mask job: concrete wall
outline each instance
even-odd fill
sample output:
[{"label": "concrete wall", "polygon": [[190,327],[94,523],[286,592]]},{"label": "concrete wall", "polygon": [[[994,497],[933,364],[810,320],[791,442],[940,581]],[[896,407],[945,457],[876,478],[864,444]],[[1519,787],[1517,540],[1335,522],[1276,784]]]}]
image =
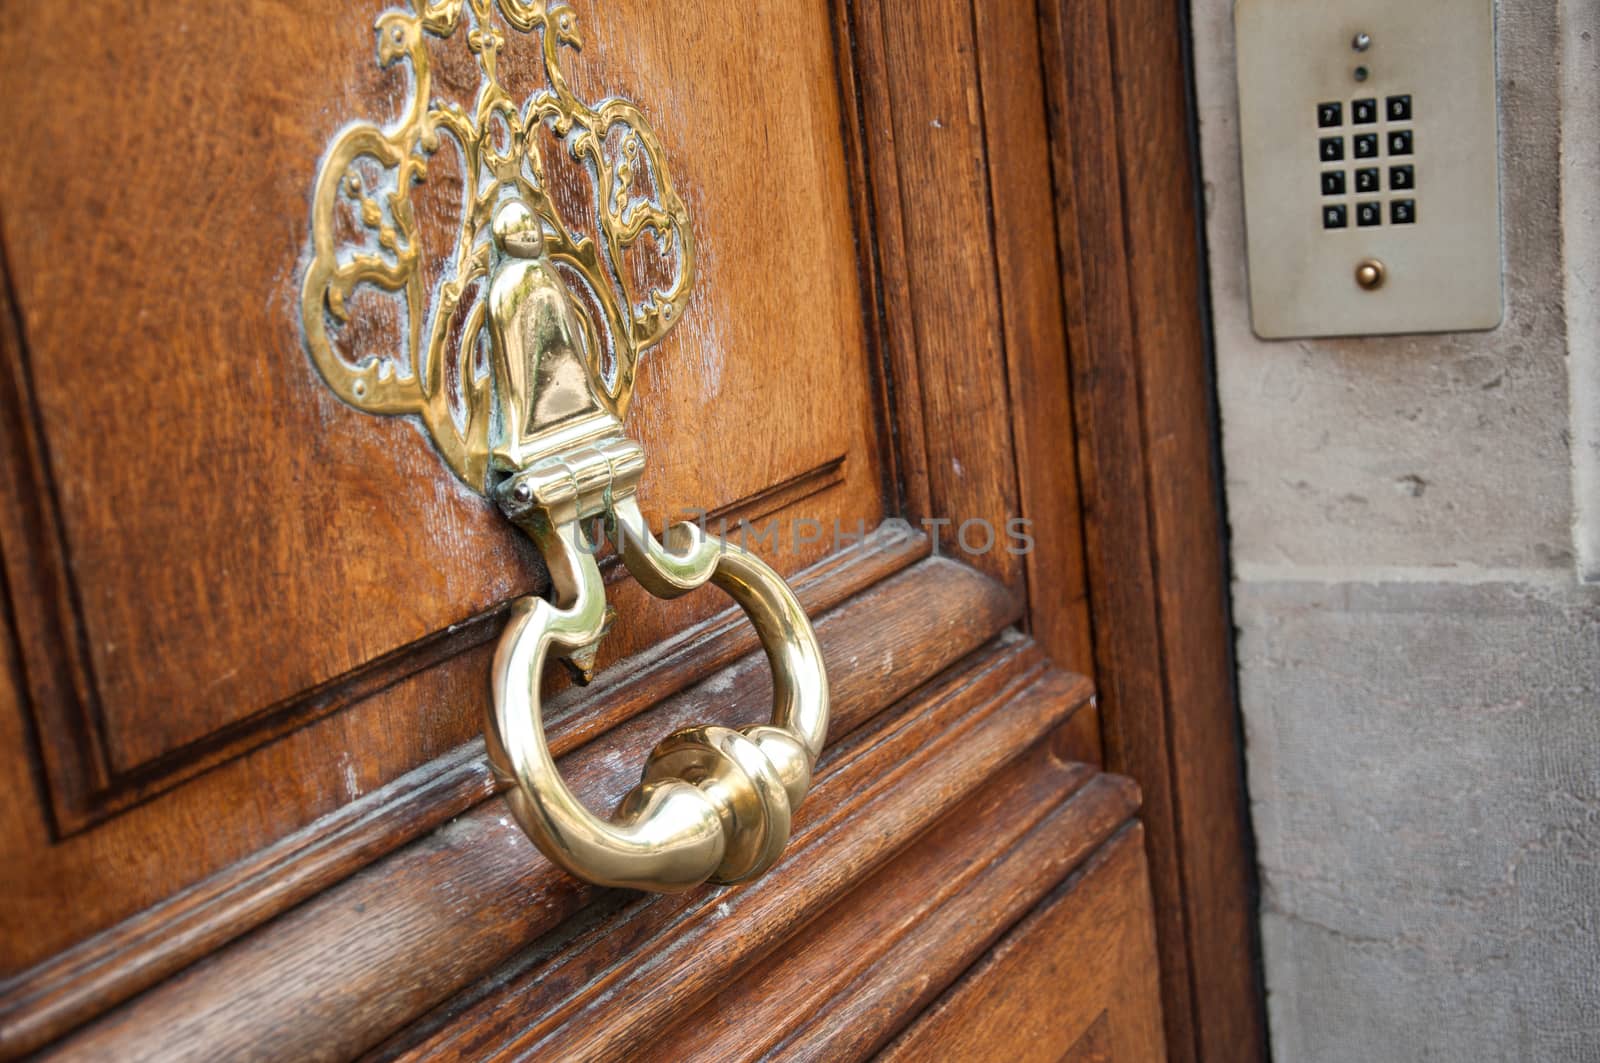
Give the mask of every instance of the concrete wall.
[{"label": "concrete wall", "polygon": [[1600,173],[1589,172],[1587,190],[1569,184],[1563,215],[1562,140],[1595,119],[1597,0],[1503,0],[1498,11],[1506,299],[1505,324],[1488,334],[1263,343],[1250,332],[1238,153],[1231,0],[1191,0],[1240,668],[1249,778],[1263,884],[1262,930],[1272,1039],[1277,1060],[1600,1060],[1600,588],[1579,584],[1574,527],[1600,503],[1574,474],[1573,432],[1600,401],[1568,368],[1568,334],[1594,336],[1593,226]]}]

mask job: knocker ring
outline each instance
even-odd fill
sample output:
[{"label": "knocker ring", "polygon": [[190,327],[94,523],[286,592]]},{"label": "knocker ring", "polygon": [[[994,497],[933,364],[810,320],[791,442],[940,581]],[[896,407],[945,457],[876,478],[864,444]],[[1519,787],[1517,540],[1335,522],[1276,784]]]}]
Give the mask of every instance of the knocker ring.
[{"label": "knocker ring", "polygon": [[[815,633],[789,587],[755,555],[683,523],[668,528],[665,546],[655,539],[638,508],[635,489],[646,459],[590,387],[582,330],[565,287],[543,254],[539,219],[513,200],[497,212],[493,234],[501,257],[490,284],[488,313],[502,424],[492,466],[507,473],[492,491],[505,514],[537,543],[552,573],[553,601],[525,597],[515,604],[495,657],[486,737],[491,763],[510,787],[507,798],[519,823],[551,861],[596,884],[665,891],[685,889],[705,881],[741,882],[761,874],[777,860],[789,836],[793,813],[805,795],[828,728],[828,688]],[[591,654],[607,623],[603,582],[583,524],[602,515],[628,571],[654,596],[673,599],[710,581],[733,597],[755,625],[775,677],[771,723],[736,729],[718,726],[689,727],[665,738],[648,757],[640,782],[608,821],[587,810],[561,779],[545,741],[539,696],[540,678],[547,657]]]}]

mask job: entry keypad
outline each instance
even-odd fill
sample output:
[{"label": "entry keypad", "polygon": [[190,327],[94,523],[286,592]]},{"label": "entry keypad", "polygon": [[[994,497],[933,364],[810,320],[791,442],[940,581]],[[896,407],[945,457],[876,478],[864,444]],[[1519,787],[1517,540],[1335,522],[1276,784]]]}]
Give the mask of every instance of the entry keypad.
[{"label": "entry keypad", "polygon": [[[1416,223],[1416,136],[1413,121],[1413,99],[1411,93],[1324,101],[1316,107],[1316,120],[1322,228],[1329,230],[1349,230],[1352,217],[1357,228]],[[1370,197],[1359,201],[1347,200],[1350,195]]]}]

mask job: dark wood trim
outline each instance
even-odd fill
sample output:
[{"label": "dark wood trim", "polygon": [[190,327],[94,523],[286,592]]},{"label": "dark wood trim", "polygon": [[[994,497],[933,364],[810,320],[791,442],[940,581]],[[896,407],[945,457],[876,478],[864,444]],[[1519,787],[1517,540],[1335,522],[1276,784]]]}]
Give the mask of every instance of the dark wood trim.
[{"label": "dark wood trim", "polygon": [[[863,192],[875,225],[865,236],[877,274],[889,391],[906,434],[899,439],[907,483],[902,493],[908,519],[942,521],[945,544],[969,519],[984,519],[1006,536],[993,552],[961,559],[1026,594],[1032,603],[1023,625],[1060,666],[1091,674],[1090,621],[1073,442],[1073,416],[1053,231],[1049,150],[1037,23],[1030,8],[949,0],[924,8],[855,0],[845,7],[860,119]],[[1072,726],[1097,747],[1099,723],[1093,710],[1074,716]],[[1031,548],[1013,551],[1010,534],[1017,519],[1031,538]]]},{"label": "dark wood trim", "polygon": [[99,733],[99,713],[93,698],[93,678],[81,623],[80,597],[67,552],[57,484],[49,473],[49,456],[27,358],[21,311],[15,299],[9,271],[0,260],[0,469],[0,559],[17,649],[18,666],[31,708],[45,702],[60,707],[52,717],[33,711],[29,720],[36,739],[49,732],[56,742],[38,741],[34,757],[43,806],[54,830],[73,822],[74,808],[57,800],[58,793],[89,793],[108,785],[112,769],[94,736]]},{"label": "dark wood trim", "polygon": [[1266,1058],[1255,936],[1254,865],[1242,771],[1242,748],[1234,689],[1209,348],[1205,318],[1184,5],[1174,0],[1041,0],[1059,240],[1079,444],[1096,666],[1108,768],[1132,775],[1143,787],[1169,1053],[1177,1060],[1234,1061]]},{"label": "dark wood trim", "polygon": [[[956,2],[915,9],[857,0],[846,8],[863,126],[875,134],[862,138],[889,371],[902,424],[922,429],[909,443],[907,516],[1024,515],[1035,522],[1039,547],[1022,569],[988,564],[986,571],[1029,594],[1027,625],[1056,661],[1096,676],[1104,719],[1098,721],[1108,766],[1140,781],[1158,926],[1169,1047],[1177,1059],[1248,1059],[1265,1051],[1254,930],[1253,858],[1245,815],[1213,431],[1181,4],[1170,2],[1068,4],[1042,0],[1038,9]],[[982,430],[990,454],[1010,444],[1013,473],[963,483],[963,431]],[[953,334],[942,327],[952,298],[988,329]],[[1007,408],[1010,424],[988,429],[996,405]],[[960,390],[965,406],[941,401]]]},{"label": "dark wood trim", "polygon": [[[909,383],[897,378],[890,335],[893,321],[886,311],[885,269],[877,206],[869,192],[873,153],[882,149],[867,137],[868,119],[858,71],[862,63],[852,0],[828,0],[831,22],[834,67],[840,116],[840,134],[845,153],[856,248],[856,266],[861,297],[862,327],[872,371],[885,512],[902,516],[925,510],[926,459],[922,446],[920,399],[906,404],[897,392]],[[915,390],[914,377],[908,385]]]}]

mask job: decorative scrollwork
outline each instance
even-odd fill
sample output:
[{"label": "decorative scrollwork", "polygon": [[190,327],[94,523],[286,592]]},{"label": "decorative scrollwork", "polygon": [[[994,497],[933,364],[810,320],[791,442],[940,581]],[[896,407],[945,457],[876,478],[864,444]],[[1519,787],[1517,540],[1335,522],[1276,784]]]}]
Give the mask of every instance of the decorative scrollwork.
[{"label": "decorative scrollwork", "polygon": [[[314,187],[311,255],[302,290],[302,320],[308,352],[328,384],[343,400],[368,413],[420,417],[452,472],[477,491],[486,490],[494,403],[492,374],[474,368],[485,330],[484,283],[492,264],[487,230],[500,200],[515,195],[544,221],[547,255],[579,280],[590,297],[580,309],[591,373],[599,397],[620,420],[631,398],[637,358],[680,320],[694,281],[694,246],[686,208],[673,187],[658,139],[637,106],[615,96],[590,106],[573,93],[560,65],[563,47],[581,51],[583,42],[571,7],[541,0],[413,0],[412,10],[387,10],[376,19],[377,63],[382,68],[410,65],[410,93],[399,119],[387,129],[368,121],[346,126],[329,145]],[[454,251],[435,291],[429,293],[413,187],[425,182],[432,157],[448,139],[458,149],[466,190]],[[340,352],[334,337],[351,323],[351,296],[363,284],[398,298],[403,305],[400,350]],[[545,127],[589,176],[593,195],[596,235],[585,235],[562,216],[549,187],[538,131]],[[471,23],[463,36],[481,74],[473,110],[434,97],[430,47],[455,39],[464,21]],[[501,19],[514,31],[539,35],[546,84],[519,105],[500,81]],[[628,253],[647,230],[674,268],[665,286],[641,282],[627,264]],[[451,348],[460,362],[447,364]]]}]

